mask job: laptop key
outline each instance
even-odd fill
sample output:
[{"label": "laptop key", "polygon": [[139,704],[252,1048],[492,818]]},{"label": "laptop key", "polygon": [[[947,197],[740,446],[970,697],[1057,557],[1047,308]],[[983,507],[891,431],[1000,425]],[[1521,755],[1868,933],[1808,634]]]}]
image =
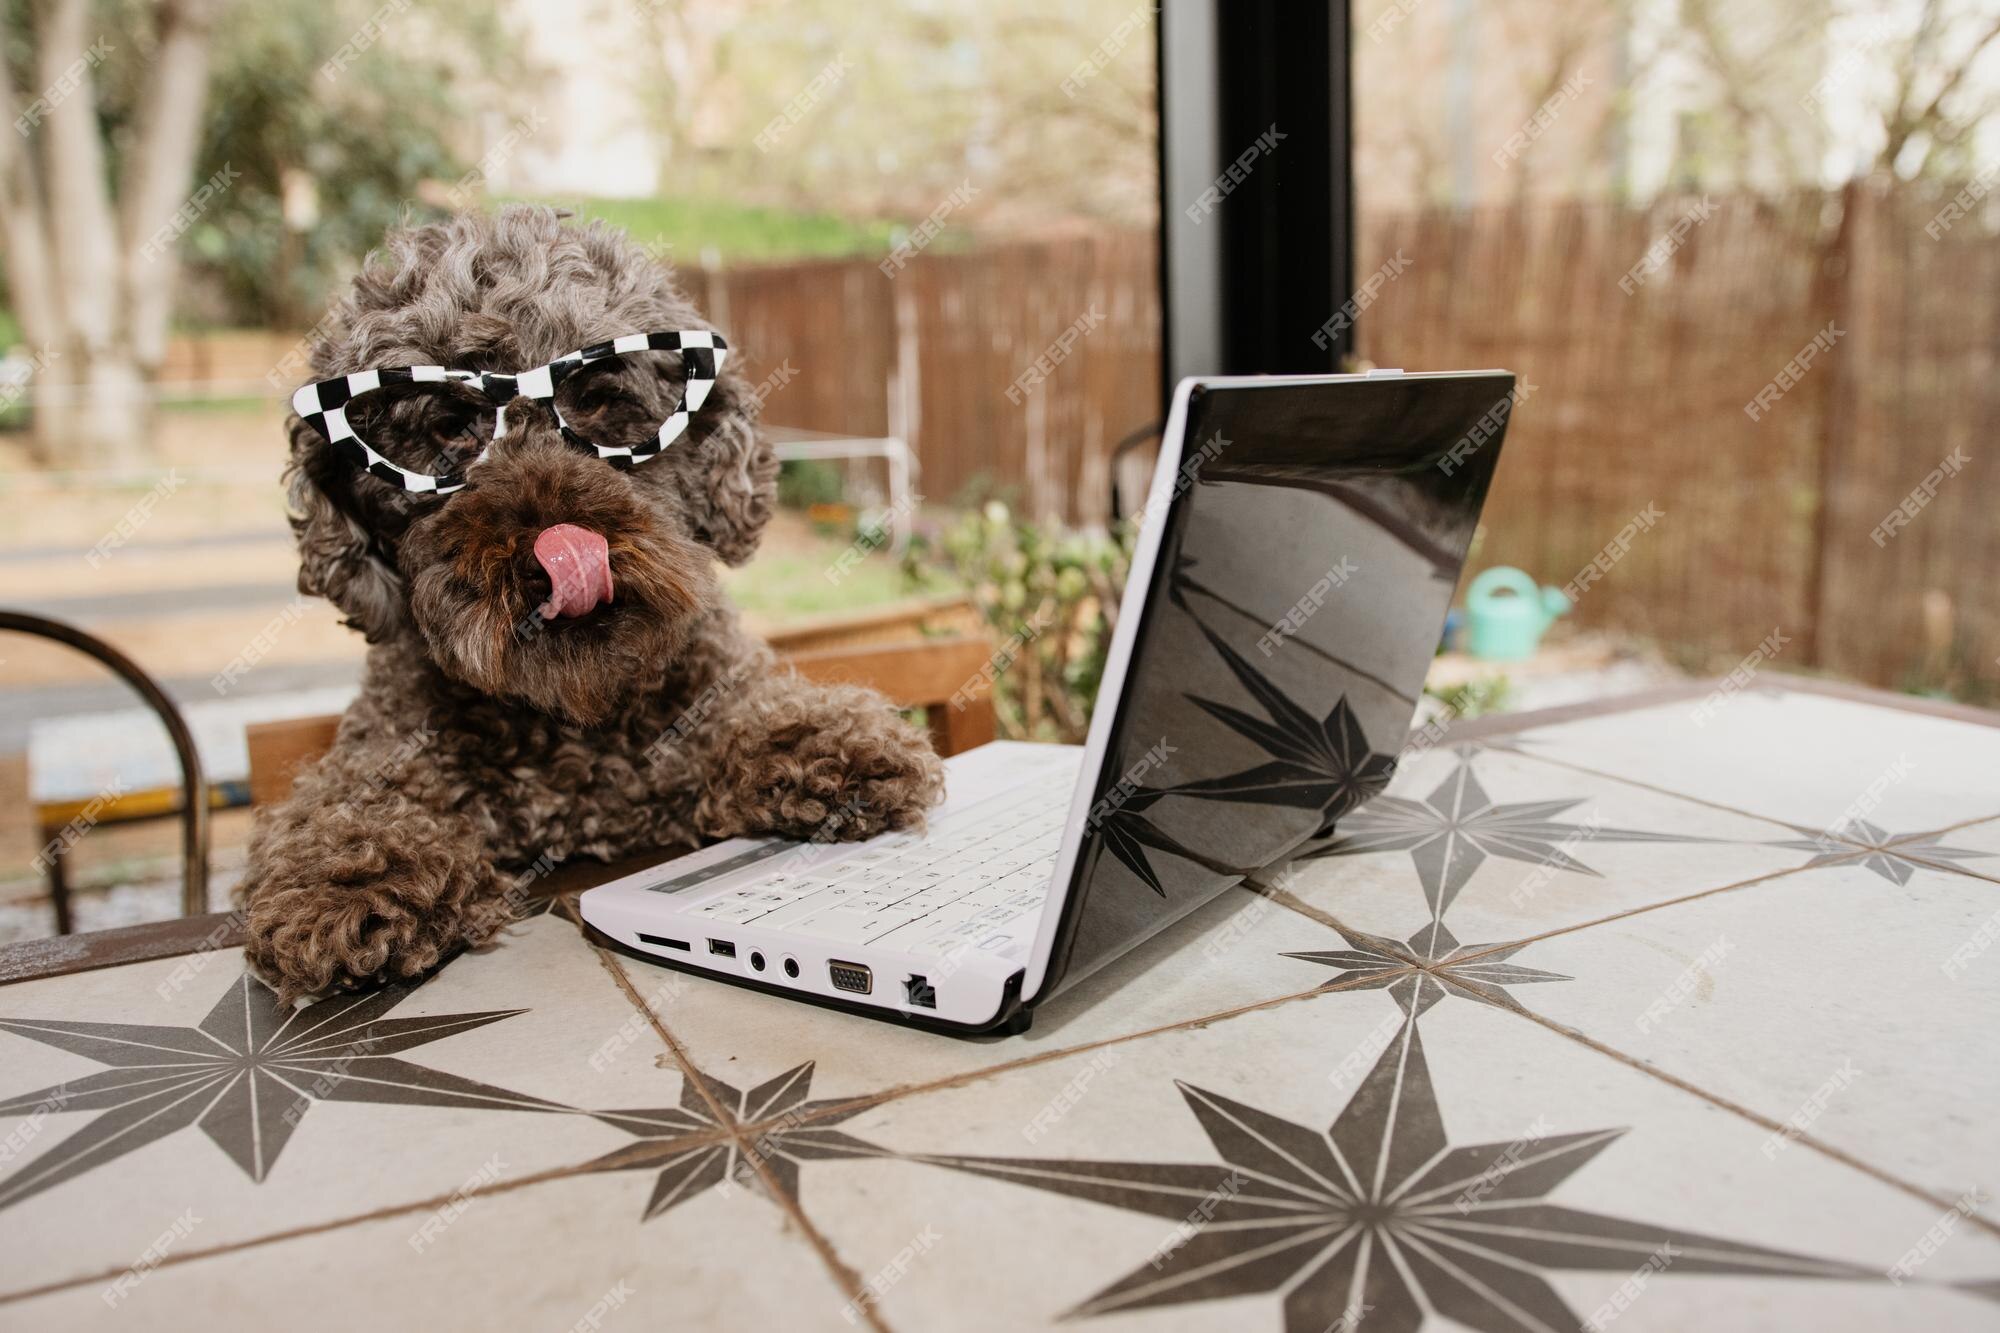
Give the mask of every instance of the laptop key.
[{"label": "laptop key", "polygon": [[733,924],[745,923],[772,910],[769,905],[722,898],[694,909],[693,914],[710,920]]},{"label": "laptop key", "polygon": [[792,923],[785,928],[797,933],[837,943],[864,943],[873,932],[872,925],[877,919],[877,914],[846,906],[827,909],[802,921]]}]

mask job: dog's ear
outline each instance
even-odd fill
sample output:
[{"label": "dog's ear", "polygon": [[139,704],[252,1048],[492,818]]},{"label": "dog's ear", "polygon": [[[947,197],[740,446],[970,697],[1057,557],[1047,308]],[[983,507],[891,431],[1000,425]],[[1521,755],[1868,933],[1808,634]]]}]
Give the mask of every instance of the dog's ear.
[{"label": "dog's ear", "polygon": [[287,420],[292,448],[285,472],[290,522],[299,549],[300,563],[297,585],[300,593],[327,597],[372,644],[387,638],[406,620],[406,598],[400,575],[379,556],[364,525],[342,509],[312,476],[309,463],[314,447],[323,447],[316,432],[295,415]]},{"label": "dog's ear", "polygon": [[697,419],[697,430],[690,432],[691,465],[684,465],[686,509],[696,536],[731,566],[743,564],[753,554],[775,504],[778,462],[771,446],[755,427],[759,401],[740,375],[726,368]]}]

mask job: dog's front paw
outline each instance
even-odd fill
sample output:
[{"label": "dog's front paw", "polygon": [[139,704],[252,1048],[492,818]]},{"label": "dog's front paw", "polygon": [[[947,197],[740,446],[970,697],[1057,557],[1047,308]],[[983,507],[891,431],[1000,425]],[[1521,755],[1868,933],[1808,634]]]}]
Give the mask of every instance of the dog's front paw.
[{"label": "dog's front paw", "polygon": [[819,841],[852,841],[921,825],[926,810],[943,796],[943,769],[923,733],[875,695],[855,690],[830,690],[817,699],[784,702],[780,710],[799,709],[799,715],[763,733],[722,762],[725,783],[706,798],[714,827],[724,832],[758,832]]},{"label": "dog's front paw", "polygon": [[479,943],[507,921],[495,895],[496,878],[490,866],[422,815],[370,828],[356,811],[319,810],[310,822],[254,849],[244,888],[247,960],[289,1001],[303,996],[418,979],[461,945]]},{"label": "dog's front paw", "polygon": [[920,826],[928,809],[944,797],[943,768],[925,736],[895,713],[888,713],[882,726],[870,726],[866,718],[839,735],[821,734],[805,749],[823,752],[808,766],[814,775],[809,791],[793,803],[792,814],[799,820],[794,835],[827,841],[851,841]]}]

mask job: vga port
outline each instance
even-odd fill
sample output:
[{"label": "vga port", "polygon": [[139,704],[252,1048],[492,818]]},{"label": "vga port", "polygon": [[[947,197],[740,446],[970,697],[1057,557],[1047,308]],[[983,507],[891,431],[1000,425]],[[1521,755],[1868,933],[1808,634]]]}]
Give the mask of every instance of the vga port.
[{"label": "vga port", "polygon": [[872,972],[869,966],[830,959],[828,966],[830,979],[835,989],[868,995],[872,988]]}]

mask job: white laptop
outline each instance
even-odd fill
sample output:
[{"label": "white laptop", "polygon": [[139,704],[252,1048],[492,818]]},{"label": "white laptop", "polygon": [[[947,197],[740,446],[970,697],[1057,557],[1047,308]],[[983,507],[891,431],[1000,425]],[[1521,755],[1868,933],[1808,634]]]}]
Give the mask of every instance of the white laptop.
[{"label": "white laptop", "polygon": [[629,954],[798,999],[961,1034],[1024,1031],[1036,1006],[1263,868],[1331,840],[1336,820],[1385,787],[1408,731],[1495,465],[1513,402],[1513,375],[1499,371],[1424,374],[1376,371],[1368,375],[1187,379],[1177,388],[1085,746],[997,742],[947,760],[947,798],[922,831],[846,843],[734,838],[585,892],[580,909],[595,931]]}]

